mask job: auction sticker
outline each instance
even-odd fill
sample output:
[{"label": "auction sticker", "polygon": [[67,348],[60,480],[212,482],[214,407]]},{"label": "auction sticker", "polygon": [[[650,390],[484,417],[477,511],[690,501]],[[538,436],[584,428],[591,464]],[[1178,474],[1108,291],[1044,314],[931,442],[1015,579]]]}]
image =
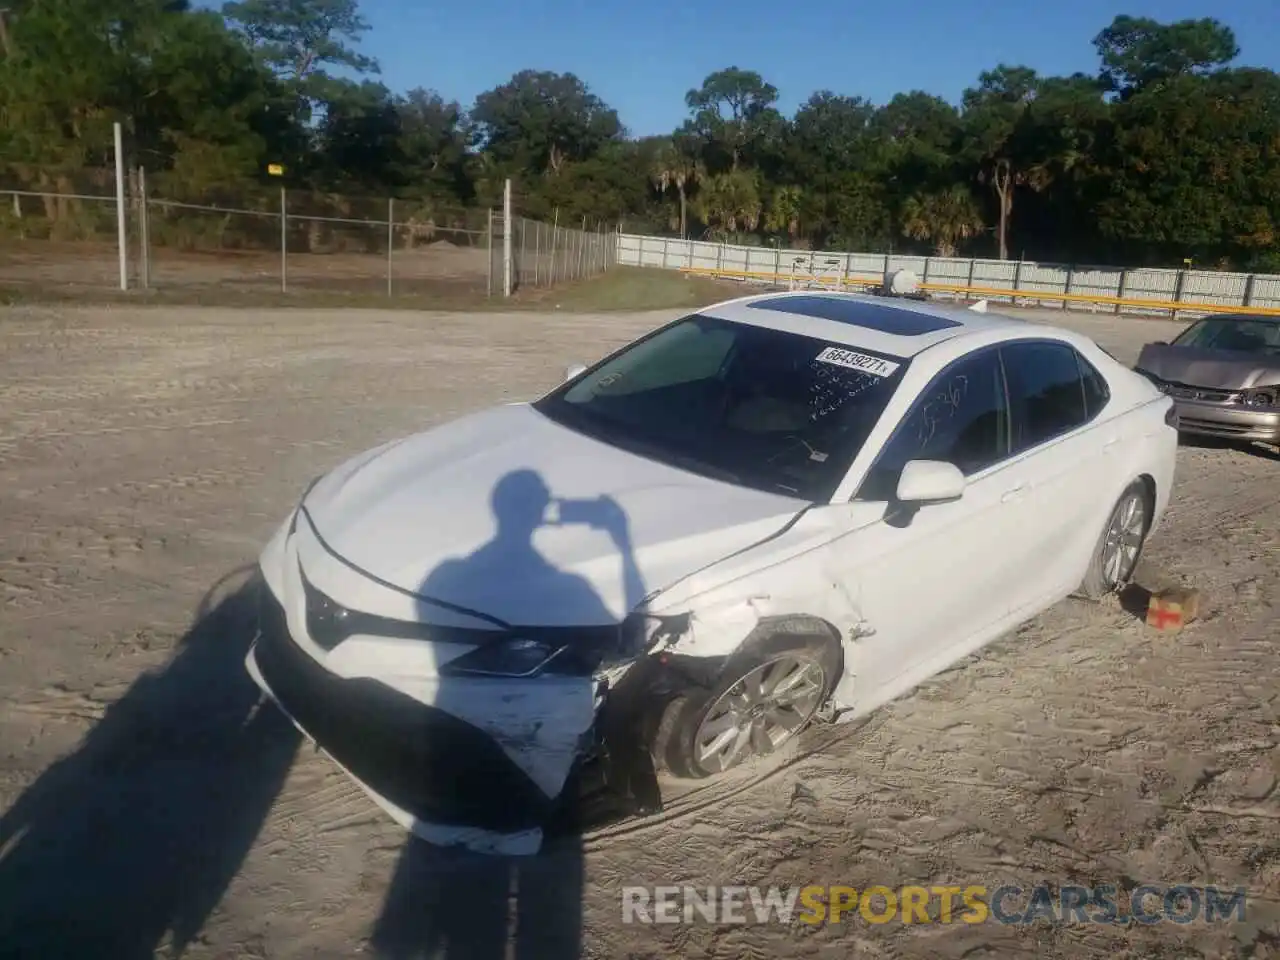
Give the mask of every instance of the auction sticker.
[{"label": "auction sticker", "polygon": [[837,347],[827,347],[815,358],[819,361],[861,371],[879,377],[889,377],[899,368],[899,364],[876,357]]}]

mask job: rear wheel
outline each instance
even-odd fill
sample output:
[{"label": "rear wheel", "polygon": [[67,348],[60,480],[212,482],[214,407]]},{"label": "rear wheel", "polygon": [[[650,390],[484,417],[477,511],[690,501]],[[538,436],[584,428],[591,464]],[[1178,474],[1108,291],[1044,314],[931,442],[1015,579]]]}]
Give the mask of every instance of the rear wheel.
[{"label": "rear wheel", "polygon": [[758,642],[749,642],[729,660],[718,681],[708,689],[688,690],[667,703],[651,746],[656,766],[680,778],[701,779],[717,775],[754,758],[773,753],[804,729],[829,697],[838,679],[842,657],[837,639],[828,633],[794,633],[784,630],[770,634]]},{"label": "rear wheel", "polygon": [[1100,539],[1079,592],[1087,598],[1098,600],[1124,587],[1132,576],[1139,560],[1151,522],[1152,506],[1149,490],[1143,482],[1135,481],[1126,489],[1117,502]]}]

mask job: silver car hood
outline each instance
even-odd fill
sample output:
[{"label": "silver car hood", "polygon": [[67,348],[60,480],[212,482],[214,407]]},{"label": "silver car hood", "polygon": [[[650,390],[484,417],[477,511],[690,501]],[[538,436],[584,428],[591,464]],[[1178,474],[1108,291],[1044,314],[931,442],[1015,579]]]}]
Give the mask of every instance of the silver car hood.
[{"label": "silver car hood", "polygon": [[1141,352],[1135,367],[1166,381],[1194,386],[1231,390],[1280,385],[1280,357],[1221,350],[1210,350],[1163,344],[1146,344]]}]

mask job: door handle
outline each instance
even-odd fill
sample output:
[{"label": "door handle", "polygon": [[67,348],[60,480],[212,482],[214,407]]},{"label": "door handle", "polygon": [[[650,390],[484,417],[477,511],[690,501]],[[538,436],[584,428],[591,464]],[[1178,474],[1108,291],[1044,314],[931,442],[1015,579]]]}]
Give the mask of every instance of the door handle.
[{"label": "door handle", "polygon": [[1116,437],[1105,442],[1103,446],[1103,453],[1108,454],[1112,453],[1120,442],[1122,438]]},{"label": "door handle", "polygon": [[1001,502],[1004,503],[1020,498],[1028,488],[1028,484],[1024,482],[1017,485],[1005,491],[1001,497]]}]

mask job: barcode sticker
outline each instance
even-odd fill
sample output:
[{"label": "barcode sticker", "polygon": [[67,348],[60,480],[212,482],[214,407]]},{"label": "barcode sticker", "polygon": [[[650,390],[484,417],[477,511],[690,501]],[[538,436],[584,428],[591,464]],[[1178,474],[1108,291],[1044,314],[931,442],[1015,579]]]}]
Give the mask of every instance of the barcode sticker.
[{"label": "barcode sticker", "polygon": [[876,357],[837,347],[827,347],[816,357],[818,361],[864,372],[882,378],[889,377],[899,368],[899,364]]}]

